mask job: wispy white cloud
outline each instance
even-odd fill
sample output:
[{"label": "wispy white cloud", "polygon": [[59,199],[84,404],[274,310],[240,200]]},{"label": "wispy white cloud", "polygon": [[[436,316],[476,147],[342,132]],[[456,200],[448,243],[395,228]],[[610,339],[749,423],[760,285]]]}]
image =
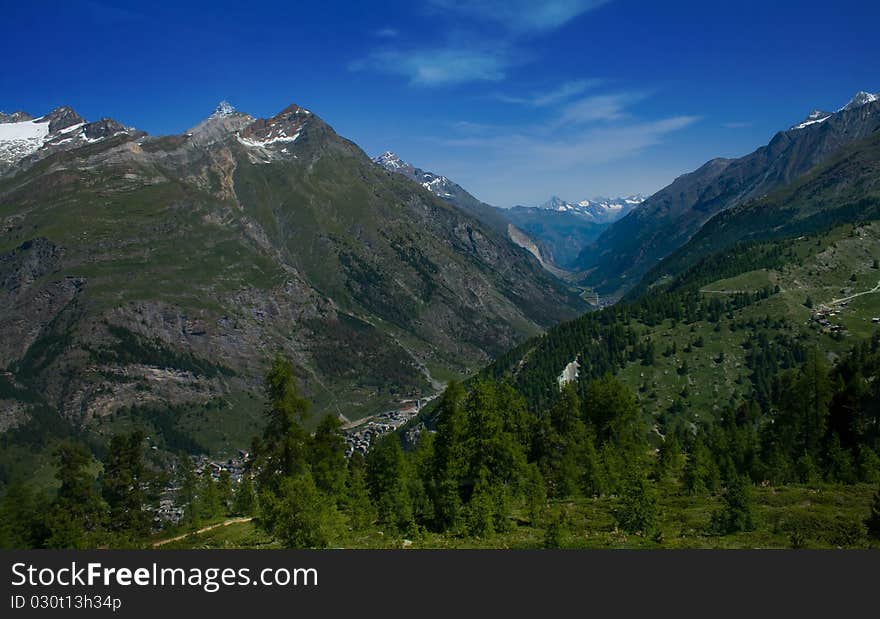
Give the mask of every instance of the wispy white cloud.
[{"label": "wispy white cloud", "polygon": [[399,75],[408,78],[411,84],[426,86],[436,86],[479,81],[499,81],[505,77],[505,72],[512,62],[510,57],[502,50],[493,50],[448,47],[418,49],[406,51],[396,50],[383,50],[372,53],[365,59],[350,64],[351,70],[360,70],[369,69],[392,75]]},{"label": "wispy white cloud", "polygon": [[[542,121],[518,126],[457,122],[450,128],[458,134],[437,139],[450,161],[439,169],[465,186],[486,190],[485,199],[496,198],[502,204],[531,198],[533,179],[541,179],[543,185],[558,185],[557,194],[566,188],[576,193],[591,190],[580,185],[592,176],[594,184],[597,170],[620,169],[633,165],[644,152],[661,144],[673,134],[690,126],[701,119],[697,115],[680,114],[654,119],[639,119],[630,108],[647,95],[640,93],[619,93],[586,97],[561,107]],[[649,188],[642,179],[631,179],[633,186],[626,191],[638,191]],[[466,167],[458,169],[455,162],[459,159],[472,163]],[[482,163],[478,166],[471,165],[475,158]]]},{"label": "wispy white cloud", "polygon": [[557,29],[573,19],[608,2],[610,0],[547,0],[543,1],[527,0],[429,0],[431,6],[439,10],[482,21],[498,23],[514,34],[541,34]]},{"label": "wispy white cloud", "polygon": [[[433,86],[484,81],[500,81],[504,79],[509,68],[526,57],[522,45],[530,36],[548,33],[610,0],[548,0],[541,2],[521,0],[424,0],[428,9],[441,16],[440,42],[428,43],[408,49],[397,46],[375,50],[363,58],[349,64],[352,70],[371,70],[407,77],[412,85]],[[531,98],[533,106],[549,105],[581,92],[589,85],[585,82],[570,82],[565,90]],[[372,32],[374,36],[391,40],[398,38],[398,32],[391,27]],[[486,36],[486,25],[497,25],[494,36]]]},{"label": "wispy white cloud", "polygon": [[399,33],[397,29],[389,27],[385,27],[380,29],[372,31],[373,36],[380,38],[391,39],[398,37]]},{"label": "wispy white cloud", "polygon": [[557,125],[584,124],[600,121],[615,121],[627,118],[630,114],[627,109],[632,104],[644,98],[644,93],[629,92],[631,93],[617,93],[596,95],[583,98],[569,104],[564,107],[557,121]]},{"label": "wispy white cloud", "polygon": [[596,79],[589,80],[573,80],[565,82],[553,89],[546,92],[532,94],[524,96],[514,96],[501,93],[494,96],[495,99],[505,102],[510,103],[527,105],[533,107],[547,107],[564,101],[580,94],[589,89],[600,85],[603,81]]},{"label": "wispy white cloud", "polygon": [[494,135],[470,135],[440,140],[446,146],[481,150],[490,153],[492,161],[505,161],[508,168],[517,161],[533,169],[567,169],[573,166],[605,163],[636,154],[651,146],[658,144],[666,135],[685,128],[698,121],[700,117],[691,115],[680,115],[652,121],[642,121],[616,126],[596,126],[576,131],[546,131],[546,127],[532,127],[530,132],[508,133],[508,127],[500,127]]}]

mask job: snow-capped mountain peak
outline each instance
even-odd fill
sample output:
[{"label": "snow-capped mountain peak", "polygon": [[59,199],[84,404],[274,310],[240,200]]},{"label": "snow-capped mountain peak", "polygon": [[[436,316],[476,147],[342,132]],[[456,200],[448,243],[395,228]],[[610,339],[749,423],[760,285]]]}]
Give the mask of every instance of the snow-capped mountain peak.
[{"label": "snow-capped mountain peak", "polygon": [[419,183],[426,189],[435,195],[442,198],[453,198],[456,193],[457,186],[446,177],[422,170],[403,160],[395,152],[387,151],[372,159],[375,163],[389,171],[401,174]]},{"label": "snow-capped mountain peak", "polygon": [[397,169],[409,165],[402,161],[400,157],[395,152],[387,151],[374,158],[374,162],[388,169]]},{"label": "snow-capped mountain peak", "polygon": [[849,110],[880,100],[880,94],[874,94],[864,91],[860,91],[855,94],[851,100],[842,108],[839,111]]},{"label": "snow-capped mountain peak", "polygon": [[236,108],[227,101],[223,99],[217,106],[211,117],[223,117],[232,115],[237,112]]},{"label": "snow-capped mountain peak", "polygon": [[829,112],[817,109],[812,111],[803,122],[792,126],[789,130],[801,130],[805,128],[823,123],[837,114],[855,109],[880,100],[880,93],[874,94],[864,91],[858,91],[846,105],[837,110],[837,112]]}]

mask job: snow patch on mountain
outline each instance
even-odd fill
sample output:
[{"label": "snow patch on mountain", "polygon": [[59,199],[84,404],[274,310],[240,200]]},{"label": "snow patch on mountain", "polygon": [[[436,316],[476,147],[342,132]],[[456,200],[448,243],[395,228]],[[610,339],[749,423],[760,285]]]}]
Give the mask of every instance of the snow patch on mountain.
[{"label": "snow patch on mountain", "polygon": [[456,185],[446,177],[422,170],[403,160],[396,154],[389,150],[374,158],[373,162],[389,171],[401,174],[417,182],[435,195],[442,198],[454,198]]},{"label": "snow patch on mountain", "polygon": [[239,135],[238,138],[239,142],[245,146],[261,148],[278,143],[294,143],[300,136],[302,132],[297,132],[292,136],[288,136],[282,131],[279,135],[267,139],[259,140],[244,138]]},{"label": "snow patch on mountain", "polygon": [[49,136],[49,121],[43,118],[20,122],[4,123],[0,124],[0,163],[12,164],[32,154],[41,148]]},{"label": "snow patch on mountain", "polygon": [[819,110],[813,110],[802,123],[791,127],[791,130],[797,130],[805,128],[809,126],[824,122],[834,114]]},{"label": "snow patch on mountain", "polygon": [[579,376],[579,362],[576,357],[574,360],[567,364],[557,379],[557,381],[560,391],[566,384],[576,382]]}]

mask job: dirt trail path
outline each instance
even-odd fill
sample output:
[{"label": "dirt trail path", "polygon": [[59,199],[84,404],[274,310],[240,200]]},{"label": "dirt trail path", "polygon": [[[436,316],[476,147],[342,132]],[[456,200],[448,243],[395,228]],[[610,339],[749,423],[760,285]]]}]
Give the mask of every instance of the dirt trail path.
[{"label": "dirt trail path", "polygon": [[253,517],[238,517],[236,518],[231,518],[219,523],[201,528],[197,530],[170,538],[158,541],[153,543],[151,547],[156,548],[167,544],[184,539],[192,535],[200,534],[220,527],[224,527],[233,524],[248,522],[253,520]]},{"label": "dirt trail path", "polygon": [[842,298],[831,301],[826,305],[832,306],[839,304],[864,295],[876,293],[880,292],[880,281],[878,281],[877,285],[873,288],[869,290],[858,293]]}]

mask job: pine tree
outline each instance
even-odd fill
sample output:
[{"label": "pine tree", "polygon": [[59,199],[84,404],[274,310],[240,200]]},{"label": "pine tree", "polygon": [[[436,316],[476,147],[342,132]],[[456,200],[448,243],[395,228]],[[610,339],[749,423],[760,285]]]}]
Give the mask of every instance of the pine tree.
[{"label": "pine tree", "polygon": [[339,419],[331,415],[324,417],[320,422],[312,439],[309,458],[313,477],[318,489],[336,498],[340,496],[344,489],[347,472],[347,464],[345,456],[345,444],[341,429],[342,425]]},{"label": "pine tree", "polygon": [[649,481],[640,474],[636,473],[627,480],[618,506],[614,511],[614,516],[618,526],[627,533],[638,534],[648,537],[656,531],[658,517],[657,500]]},{"label": "pine tree", "polygon": [[245,473],[234,492],[233,513],[237,515],[247,517],[254,516],[256,512],[257,502],[256,496],[250,475]]},{"label": "pine tree", "polygon": [[142,431],[137,430],[129,434],[116,434],[111,438],[104,464],[104,474],[101,481],[102,495],[110,510],[110,528],[119,533],[123,533],[138,538],[149,532],[150,524],[150,515],[146,508],[148,478],[143,458],[143,444],[146,436]]},{"label": "pine tree", "polygon": [[283,477],[298,475],[304,471],[308,463],[309,437],[302,424],[309,417],[309,403],[300,397],[296,383],[293,365],[290,361],[279,356],[274,361],[265,379],[265,387],[268,403],[268,422],[259,445],[259,451],[255,454],[257,467],[260,477],[261,492],[271,492]]},{"label": "pine tree", "polygon": [[50,548],[65,548],[74,549],[89,548],[90,539],[103,523],[107,505],[102,501],[95,488],[96,480],[89,470],[92,461],[90,453],[81,445],[70,442],[64,442],[55,450],[56,467],[56,476],[60,484],[56,498],[49,507],[45,522],[47,530],[46,546]]},{"label": "pine tree", "polygon": [[742,531],[751,531],[755,529],[755,523],[751,482],[746,477],[736,476],[728,486],[723,496],[724,506],[722,510],[712,515],[711,528],[715,533],[722,535],[730,534]]},{"label": "pine tree", "polygon": [[442,531],[456,528],[460,525],[462,503],[460,483],[464,475],[465,458],[464,449],[464,437],[466,421],[466,415],[463,407],[464,391],[458,383],[451,381],[440,399],[437,411],[437,429],[433,445],[432,482],[430,490],[434,504],[434,518],[437,528]]},{"label": "pine tree", "polygon": [[658,472],[657,477],[659,479],[676,478],[680,475],[684,461],[684,457],[678,440],[674,432],[668,432],[659,450],[657,465]]},{"label": "pine tree", "polygon": [[220,471],[217,483],[217,490],[221,515],[229,515],[233,506],[234,496],[232,485],[231,476],[228,470],[224,469]]},{"label": "pine tree", "polygon": [[221,516],[224,512],[217,483],[212,477],[209,471],[206,470],[202,477],[198,487],[198,497],[197,501],[199,517],[200,521],[211,521]]},{"label": "pine tree", "polygon": [[539,469],[535,463],[528,464],[525,481],[526,487],[525,495],[526,499],[526,508],[532,527],[540,526],[547,508],[547,495],[545,483]]},{"label": "pine tree", "polygon": [[367,455],[367,483],[381,522],[400,531],[406,531],[413,523],[412,506],[407,483],[407,464],[398,437],[394,434],[388,434],[374,443]]},{"label": "pine tree", "polygon": [[695,440],[688,455],[684,471],[684,480],[685,488],[689,494],[700,494],[713,491],[717,488],[719,482],[720,474],[713,455],[707,446],[700,433]]},{"label": "pine tree", "polygon": [[292,477],[284,477],[277,486],[278,492],[264,494],[262,520],[269,531],[288,548],[325,548],[339,535],[342,528],[342,519],[332,499],[318,489],[309,471],[305,470],[302,474]]},{"label": "pine tree", "polygon": [[178,457],[176,476],[176,481],[178,488],[176,499],[176,504],[182,511],[181,525],[195,530],[199,522],[198,499],[198,478],[195,472],[192,460],[189,455],[183,454]]},{"label": "pine tree", "polygon": [[344,508],[351,528],[356,531],[366,530],[377,518],[376,510],[371,501],[366,481],[366,465],[362,455],[358,452],[354,452],[348,461],[348,473],[343,501]]},{"label": "pine tree", "polygon": [[7,487],[0,505],[0,549],[27,549],[36,548],[40,543],[39,532],[41,505],[31,488],[15,478]]},{"label": "pine tree", "polygon": [[466,512],[467,531],[471,536],[486,539],[491,538],[495,531],[495,517],[496,507],[493,500],[492,488],[489,481],[488,471],[483,471],[475,486],[471,497],[467,505]]}]

